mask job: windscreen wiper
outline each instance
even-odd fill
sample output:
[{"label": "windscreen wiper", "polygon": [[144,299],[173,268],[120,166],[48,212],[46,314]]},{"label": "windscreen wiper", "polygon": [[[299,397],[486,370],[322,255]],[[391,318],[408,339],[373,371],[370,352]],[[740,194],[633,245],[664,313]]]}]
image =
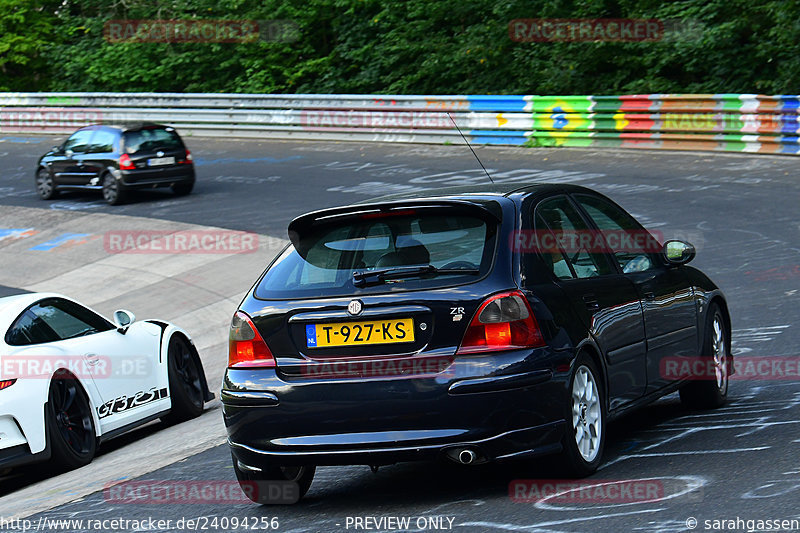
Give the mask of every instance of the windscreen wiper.
[{"label": "windscreen wiper", "polygon": [[423,265],[403,267],[397,267],[375,270],[369,270],[353,273],[353,285],[356,287],[363,287],[382,284],[390,280],[429,275],[448,274],[457,274],[476,275],[480,272],[478,269],[438,268],[431,264]]},{"label": "windscreen wiper", "polygon": [[96,333],[98,330],[94,328],[88,328],[90,329],[83,330],[71,335],[62,338],[62,340],[72,339],[75,338],[85,336],[91,334]]}]

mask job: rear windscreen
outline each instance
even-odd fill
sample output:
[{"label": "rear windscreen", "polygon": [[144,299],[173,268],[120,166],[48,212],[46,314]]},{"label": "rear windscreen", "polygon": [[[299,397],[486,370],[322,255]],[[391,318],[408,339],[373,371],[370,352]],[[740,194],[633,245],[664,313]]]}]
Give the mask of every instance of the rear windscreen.
[{"label": "rear windscreen", "polygon": [[[275,262],[265,275],[256,290],[255,296],[262,299],[296,298],[349,295],[443,287],[476,281],[485,275],[491,266],[495,247],[497,222],[466,215],[449,216],[430,211],[425,214],[370,218],[349,219],[347,223],[326,225],[303,237],[299,247],[304,251],[302,255],[291,245]],[[354,274],[381,271],[396,272],[428,265],[445,271],[406,276],[364,286],[354,283]]]},{"label": "rear windscreen", "polygon": [[138,153],[173,150],[182,150],[184,146],[178,134],[171,128],[149,128],[145,129],[125,132],[123,136],[123,140],[126,153],[134,155]]}]

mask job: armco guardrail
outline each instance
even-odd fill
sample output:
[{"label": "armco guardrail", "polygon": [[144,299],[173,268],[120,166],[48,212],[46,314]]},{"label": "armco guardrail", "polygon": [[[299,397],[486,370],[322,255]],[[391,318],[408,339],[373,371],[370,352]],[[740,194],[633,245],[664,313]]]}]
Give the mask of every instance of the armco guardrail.
[{"label": "armco guardrail", "polygon": [[800,153],[798,114],[799,97],[738,94],[696,95],[659,94],[612,96],[534,96],[479,95],[467,96],[190,94],[165,93],[0,93],[0,133],[68,133],[80,126],[96,122],[111,123],[135,121],[167,122],[188,135],[290,139],[396,142],[457,143],[461,139],[451,120],[455,121],[470,141],[476,144],[644,148],[735,151],[790,154]]}]

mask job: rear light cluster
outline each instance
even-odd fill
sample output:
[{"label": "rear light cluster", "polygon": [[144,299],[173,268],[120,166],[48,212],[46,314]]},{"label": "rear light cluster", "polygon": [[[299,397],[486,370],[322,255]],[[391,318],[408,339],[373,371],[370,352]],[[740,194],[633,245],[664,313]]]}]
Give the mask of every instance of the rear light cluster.
[{"label": "rear light cluster", "polygon": [[131,170],[136,168],[135,164],[131,160],[130,156],[127,154],[122,154],[119,159],[119,165],[120,169],[125,170]]},{"label": "rear light cluster", "polygon": [[545,345],[541,332],[525,296],[519,291],[512,291],[495,295],[483,302],[476,313],[465,334],[457,353],[464,354],[487,352],[525,348],[540,347]]},{"label": "rear light cluster", "polygon": [[234,316],[231,323],[229,338],[229,355],[228,368],[261,367],[276,367],[276,362],[272,353],[254,325],[250,317],[240,310]]},{"label": "rear light cluster", "polygon": [[190,151],[187,148],[185,158],[182,160],[178,160],[178,163],[183,164],[192,164],[193,160],[193,157]]},{"label": "rear light cluster", "polygon": [[17,379],[13,379],[11,380],[0,380],[0,390],[2,390],[9,387],[15,383]]}]

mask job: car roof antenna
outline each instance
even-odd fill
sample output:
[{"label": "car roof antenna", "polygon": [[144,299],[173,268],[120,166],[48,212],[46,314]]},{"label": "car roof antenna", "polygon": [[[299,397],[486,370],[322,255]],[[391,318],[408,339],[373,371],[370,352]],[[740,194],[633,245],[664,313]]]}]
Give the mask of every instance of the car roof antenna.
[{"label": "car roof antenna", "polygon": [[482,168],[486,174],[492,184],[494,185],[494,181],[488,171],[483,164],[470,144],[449,112],[446,112],[447,115],[453,123],[459,133]]}]

